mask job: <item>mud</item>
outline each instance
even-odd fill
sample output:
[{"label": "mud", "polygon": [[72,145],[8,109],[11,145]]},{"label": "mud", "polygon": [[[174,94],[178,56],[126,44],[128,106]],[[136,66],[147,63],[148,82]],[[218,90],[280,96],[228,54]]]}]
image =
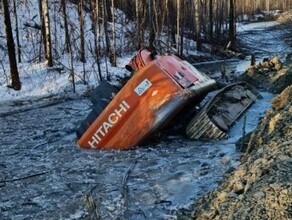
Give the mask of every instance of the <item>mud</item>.
[{"label": "mud", "polygon": [[199,199],[189,210],[180,210],[179,219],[187,219],[191,218],[196,219],[292,219],[292,176],[291,172],[292,166],[291,160],[292,150],[292,91],[292,86],[289,86],[278,96],[273,101],[273,106],[265,115],[262,121],[251,135],[248,146],[244,155],[243,154],[241,165],[232,172],[228,173],[223,183],[215,190]]},{"label": "mud", "polygon": [[[260,89],[264,89],[268,91],[273,93],[278,94],[284,90],[288,86],[292,84],[292,73],[291,62],[283,62],[277,57],[264,58],[264,59],[256,65],[250,67],[246,70],[241,79],[248,82],[256,87]],[[288,55],[288,57],[290,56],[292,55]]]},{"label": "mud", "polygon": [[[56,98],[52,97],[38,100],[25,100],[14,102],[5,102],[0,108],[0,137],[1,141],[0,162],[0,219],[96,219],[99,215],[100,219],[165,219],[176,218],[176,209],[190,205],[194,199],[198,198],[216,187],[223,178],[225,172],[236,167],[239,162],[239,154],[236,148],[235,143],[242,134],[243,119],[239,120],[229,133],[231,138],[222,141],[208,142],[192,141],[179,135],[167,136],[157,142],[125,151],[111,150],[90,150],[77,148],[76,142],[76,129],[89,112],[91,104],[89,100],[81,97]],[[255,103],[247,112],[246,130],[250,132],[254,129],[264,111],[270,106],[271,94],[262,92],[264,98]]]},{"label": "mud", "polygon": [[[267,57],[255,65],[246,70],[241,79],[247,81],[261,90],[266,90],[278,94],[272,101],[273,106],[268,110],[254,131],[239,140],[237,144],[243,152],[242,152],[240,165],[232,171],[226,173],[223,182],[215,189],[197,200],[188,208],[180,209],[177,215],[178,219],[269,219],[292,219],[292,177],[291,173],[292,167],[292,126],[292,79],[291,81],[292,63],[291,54],[286,54],[284,59],[276,57]],[[279,26],[281,28],[289,26],[291,31],[291,25]],[[290,33],[286,33],[287,38]]]},{"label": "mud", "polygon": [[[96,219],[97,215],[104,219],[124,218],[129,219],[142,219],[154,217],[165,219],[174,214],[174,210],[181,206],[189,204],[195,198],[202,195],[216,186],[223,177],[223,173],[232,167],[236,166],[238,158],[233,139],[219,143],[193,142],[178,136],[171,136],[153,145],[141,146],[132,150],[124,151],[85,150],[77,147],[75,129],[90,110],[90,103],[88,99],[73,98],[62,101],[58,100],[52,101],[19,102],[9,105],[1,105],[0,130],[1,145],[0,160],[1,171],[0,176],[0,219]],[[13,107],[19,111],[12,111]],[[225,162],[221,162],[224,158]]]}]

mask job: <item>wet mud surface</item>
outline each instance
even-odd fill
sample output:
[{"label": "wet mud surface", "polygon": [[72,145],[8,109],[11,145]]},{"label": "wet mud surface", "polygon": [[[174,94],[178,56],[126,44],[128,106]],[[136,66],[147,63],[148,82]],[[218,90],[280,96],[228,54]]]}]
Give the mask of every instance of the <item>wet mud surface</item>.
[{"label": "wet mud surface", "polygon": [[[76,99],[37,107],[29,109],[9,114],[10,109],[5,115],[5,106],[1,106],[0,129],[1,148],[0,155],[0,199],[0,219],[88,219],[99,216],[103,219],[111,219],[119,217],[130,219],[145,219],[149,218],[162,219],[169,219],[177,208],[188,205],[192,200],[204,194],[217,186],[226,171],[238,164],[239,156],[234,144],[242,133],[242,120],[238,122],[230,132],[231,139],[218,142],[199,142],[186,139],[180,136],[170,136],[158,143],[124,151],[112,150],[91,150],[81,149],[76,146],[76,140],[75,129],[90,110],[90,102],[86,99]],[[255,126],[259,116],[268,106],[272,95],[266,94],[264,99],[260,100],[248,111],[247,130]]]}]

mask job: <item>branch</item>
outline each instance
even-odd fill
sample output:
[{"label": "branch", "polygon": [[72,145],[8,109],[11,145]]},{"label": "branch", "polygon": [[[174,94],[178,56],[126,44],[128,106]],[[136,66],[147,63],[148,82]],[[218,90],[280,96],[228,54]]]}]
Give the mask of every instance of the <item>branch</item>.
[{"label": "branch", "polygon": [[125,174],[123,178],[122,185],[123,186],[122,189],[124,190],[122,190],[124,201],[125,212],[124,215],[125,219],[128,219],[128,184],[127,186],[128,179],[130,174],[134,168],[137,162],[137,158],[130,166],[126,173]]},{"label": "branch", "polygon": [[52,171],[46,171],[44,172],[38,173],[29,175],[27,176],[16,178],[5,180],[0,181],[0,185],[2,183],[13,182],[26,179],[32,178],[34,177],[43,175],[48,173]]},{"label": "branch", "polygon": [[71,70],[73,69],[71,69],[61,62],[55,59],[53,60],[58,63],[58,64],[62,66],[66,69],[71,72],[77,77],[85,84],[89,84],[83,79],[82,78],[78,73],[77,73],[73,71]]},{"label": "branch", "polygon": [[33,29],[41,30],[41,26],[35,22],[32,22],[28,23],[30,22],[25,22],[24,25],[26,27],[35,28]]},{"label": "branch", "polygon": [[128,219],[128,210],[129,212],[128,205],[128,185],[127,185],[130,173],[131,173],[137,163],[138,159],[139,159],[145,155],[141,155],[141,156],[135,159],[135,162],[134,160],[125,174],[123,178],[122,185],[122,191],[123,189],[122,193],[124,200],[124,205],[125,209],[124,218],[127,219]]}]

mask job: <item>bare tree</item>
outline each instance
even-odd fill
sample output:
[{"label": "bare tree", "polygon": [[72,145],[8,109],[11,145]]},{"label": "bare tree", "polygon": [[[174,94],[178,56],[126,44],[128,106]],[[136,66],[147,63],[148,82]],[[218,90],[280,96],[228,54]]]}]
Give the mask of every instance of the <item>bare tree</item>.
[{"label": "bare tree", "polygon": [[20,82],[18,70],[17,65],[15,50],[15,46],[14,42],[10,16],[9,9],[9,4],[7,0],[2,0],[4,15],[4,20],[6,33],[6,37],[8,52],[9,60],[10,64],[11,82],[11,87],[15,90],[20,90],[21,88],[21,82]]},{"label": "bare tree", "polygon": [[[165,23],[168,23],[169,15],[168,16],[169,11],[168,8],[169,0],[165,0],[164,4],[162,6],[164,10],[162,10],[162,30],[163,32],[163,27]],[[169,34],[168,31],[169,30],[167,27],[167,34],[166,32],[167,36]]]},{"label": "bare tree", "polygon": [[78,3],[78,15],[80,31],[80,61],[84,63],[86,62],[85,55],[85,47],[84,30],[84,25],[83,8],[83,0],[79,0]]},{"label": "bare tree", "polygon": [[19,31],[18,20],[18,16],[16,4],[16,0],[13,0],[13,9],[15,20],[15,28],[16,36],[17,50],[18,58],[18,62],[21,63],[21,48],[19,36]]},{"label": "bare tree", "polygon": [[46,35],[45,39],[46,43],[46,58],[48,62],[48,66],[51,67],[53,66],[52,49],[51,39],[50,26],[50,18],[49,13],[48,0],[45,0],[43,6],[44,19],[45,25],[45,31]]},{"label": "bare tree", "polygon": [[229,37],[230,47],[231,49],[235,49],[236,45],[236,27],[235,10],[235,0],[229,0],[230,7],[229,10]]},{"label": "bare tree", "polygon": [[135,12],[136,26],[135,39],[138,41],[135,41],[139,44],[137,44],[137,48],[139,48],[141,44],[141,23],[140,10],[139,3],[142,3],[138,0],[135,0]]},{"label": "bare tree", "polygon": [[45,25],[44,18],[42,4],[42,0],[38,0],[39,12],[40,20],[41,26],[40,24],[41,30],[41,36],[43,43],[44,44],[40,44],[39,60],[41,63],[42,58],[41,54],[42,48],[44,49],[45,53],[46,54],[47,54],[46,49],[47,49],[46,46],[46,42],[45,38],[46,40]]},{"label": "bare tree", "polygon": [[148,20],[149,34],[149,44],[150,48],[153,48],[154,46],[153,44],[155,40],[156,36],[155,31],[155,27],[153,26],[155,26],[154,22],[155,24],[154,17],[154,1],[150,0],[147,0],[147,6],[148,16],[149,22]]},{"label": "bare tree", "polygon": [[100,60],[100,39],[100,29],[98,20],[100,15],[99,4],[99,0],[93,0],[95,1],[91,1],[92,15],[92,23],[94,39],[94,46],[95,58],[98,68],[99,80],[101,81],[103,80],[101,71]]},{"label": "bare tree", "polygon": [[117,65],[117,61],[116,46],[116,37],[115,22],[115,15],[114,11],[115,7],[114,0],[111,0],[112,16],[112,33],[113,43],[112,58],[112,65],[115,66]]},{"label": "bare tree", "polygon": [[209,36],[211,47],[211,53],[213,53],[213,0],[209,0]]},{"label": "bare tree", "polygon": [[181,41],[179,41],[181,26],[180,28],[181,24],[181,14],[180,16],[181,8],[180,10],[181,6],[181,0],[176,0],[176,6],[177,6],[176,10],[177,14],[176,19],[176,46],[178,54],[180,51],[179,42]]},{"label": "bare tree", "polygon": [[67,2],[67,0],[61,0],[61,5],[63,14],[64,22],[65,38],[65,49],[68,54],[70,50],[69,46],[70,48],[70,39],[68,27],[67,14],[66,6]]},{"label": "bare tree", "polygon": [[202,45],[201,38],[200,34],[201,36],[201,27],[200,10],[200,0],[195,0],[194,3],[195,23],[196,40],[197,50],[200,51],[202,50]]},{"label": "bare tree", "polygon": [[266,9],[269,13],[270,9],[270,0],[266,0]]},{"label": "bare tree", "polygon": [[[102,0],[102,4],[103,8],[102,13],[103,11],[103,27],[105,36],[106,50],[106,55],[108,56],[111,63],[112,64],[114,64],[113,56],[113,52],[111,48],[111,45],[109,36],[108,27],[108,23],[109,19],[112,19],[111,12],[109,15],[108,10],[108,4],[107,0]],[[107,80],[110,80],[110,76],[107,71]]]},{"label": "bare tree", "polygon": [[51,41],[50,24],[49,10],[48,4],[48,0],[39,0],[39,8],[41,20],[41,28],[43,40],[43,42],[45,50],[45,55],[46,59],[48,62],[48,66],[51,67],[53,66],[52,49]]}]

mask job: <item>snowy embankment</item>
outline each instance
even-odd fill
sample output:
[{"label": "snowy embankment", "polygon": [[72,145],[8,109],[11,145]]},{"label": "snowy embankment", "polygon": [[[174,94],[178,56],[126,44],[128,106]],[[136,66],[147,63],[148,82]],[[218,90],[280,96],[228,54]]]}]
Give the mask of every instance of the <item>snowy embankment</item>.
[{"label": "snowy embankment", "polygon": [[[40,23],[38,13],[38,5],[33,1],[20,2],[17,6],[19,31],[22,61],[18,65],[18,71],[22,87],[22,91],[15,91],[7,87],[10,83],[10,70],[6,44],[3,16],[0,16],[0,23],[3,28],[0,29],[0,44],[4,46],[0,48],[0,87],[1,101],[18,101],[23,99],[27,100],[31,99],[35,100],[45,97],[73,95],[72,75],[73,71],[76,85],[76,93],[81,94],[89,90],[98,85],[99,80],[98,73],[98,69],[95,56],[92,51],[94,39],[91,17],[90,13],[84,13],[84,23],[86,63],[82,63],[79,59],[79,54],[80,38],[77,6],[68,2],[67,7],[67,12],[68,26],[72,43],[72,50],[73,57],[64,51],[65,39],[63,19],[60,13],[57,9],[60,3],[50,2],[50,13],[52,33],[51,34],[51,39],[53,50],[54,67],[48,68],[42,54],[42,39],[40,30],[32,27]],[[129,74],[124,67],[134,54],[130,52],[117,58],[117,67],[114,67],[110,64],[109,59],[104,56],[100,57],[101,67],[101,73],[104,79],[109,75],[114,82],[116,81],[116,76],[121,77]],[[116,31],[120,34],[116,36],[117,38],[117,50],[122,51],[127,51],[127,49],[121,50],[128,43],[124,35],[133,28],[133,24],[129,22],[126,28],[120,25],[126,17],[121,11],[117,9]],[[15,27],[15,19],[12,19],[12,26]],[[14,37],[17,35],[14,31]],[[109,23],[109,27],[113,24]]]}]

